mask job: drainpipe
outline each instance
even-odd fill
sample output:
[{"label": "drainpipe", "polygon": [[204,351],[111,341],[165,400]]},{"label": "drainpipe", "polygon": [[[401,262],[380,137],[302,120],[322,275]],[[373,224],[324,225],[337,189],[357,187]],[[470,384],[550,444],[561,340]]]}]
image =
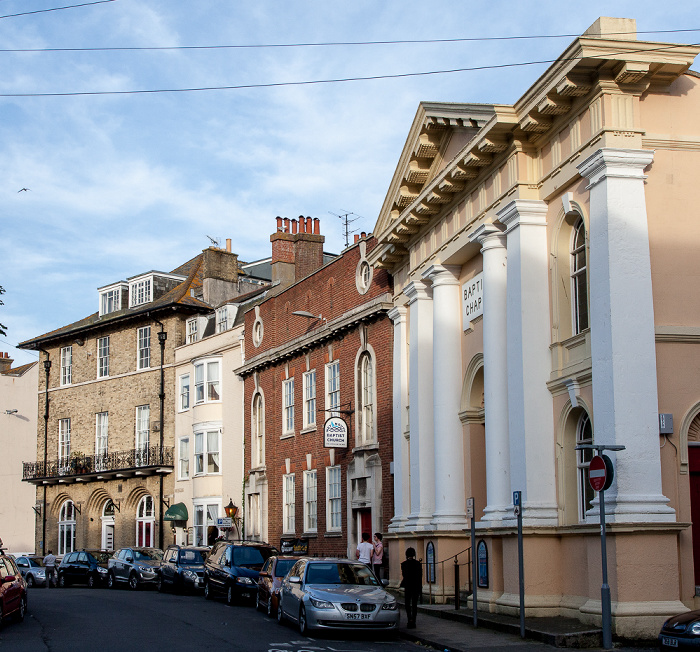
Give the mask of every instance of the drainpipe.
[{"label": "drainpipe", "polygon": [[[47,473],[47,452],[49,409],[49,397],[48,393],[49,387],[49,375],[52,363],[49,357],[48,351],[41,349],[39,350],[47,356],[43,363],[45,371],[45,400],[44,423],[43,465],[43,472],[45,478]],[[46,555],[46,526],[47,520],[46,516],[47,504],[47,486],[44,482],[43,487],[42,526],[42,555]]]},{"label": "drainpipe", "polygon": [[[160,390],[159,394],[160,408],[159,420],[160,440],[160,464],[164,462],[163,452],[164,440],[164,401],[165,397],[164,374],[164,359],[165,345],[167,338],[167,332],[165,332],[163,323],[154,318],[155,323],[159,325],[161,330],[158,334],[158,339],[160,347]],[[164,537],[163,488],[163,475],[161,472],[159,482],[159,547],[162,551],[164,547]]]}]

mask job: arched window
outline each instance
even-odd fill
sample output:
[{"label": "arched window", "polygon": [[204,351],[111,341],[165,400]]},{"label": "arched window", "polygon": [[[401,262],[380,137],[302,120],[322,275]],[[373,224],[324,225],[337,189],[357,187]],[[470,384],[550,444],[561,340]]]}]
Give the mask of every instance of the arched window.
[{"label": "arched window", "polygon": [[571,247],[571,285],[572,307],[572,327],[573,334],[578,334],[589,327],[588,308],[586,238],[584,219],[579,217],[572,230]]},{"label": "arched window", "polygon": [[265,462],[265,449],[264,426],[264,415],[262,397],[261,393],[256,393],[253,400],[253,404],[251,421],[252,429],[252,449],[254,453],[254,466],[262,466]]},{"label": "arched window", "polygon": [[359,419],[359,440],[360,445],[370,443],[375,440],[374,429],[374,375],[373,362],[369,353],[365,352],[360,356],[358,373],[359,381],[359,402],[360,406]]},{"label": "arched window", "polygon": [[136,546],[141,547],[154,547],[154,534],[155,524],[153,498],[148,494],[142,498],[138,505],[137,511],[136,528]]},{"label": "arched window", "polygon": [[[576,450],[577,456],[578,492],[579,500],[579,521],[584,521],[586,512],[592,508],[592,502],[594,498],[594,490],[591,488],[589,480],[589,466],[593,453],[592,449]],[[576,445],[589,444],[593,444],[593,434],[591,422],[588,414],[584,411],[579,418],[576,433]]]},{"label": "arched window", "polygon": [[70,500],[66,500],[63,504],[60,511],[58,527],[59,531],[58,548],[57,555],[64,555],[75,550],[76,526],[74,502]]}]

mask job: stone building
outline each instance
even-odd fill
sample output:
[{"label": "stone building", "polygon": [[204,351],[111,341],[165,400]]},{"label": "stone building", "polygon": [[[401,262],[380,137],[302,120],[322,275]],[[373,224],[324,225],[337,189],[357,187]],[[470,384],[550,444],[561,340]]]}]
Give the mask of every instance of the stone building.
[{"label": "stone building", "polygon": [[[245,315],[245,363],[236,371],[244,380],[245,451],[246,459],[246,538],[268,541],[286,551],[316,555],[353,555],[362,532],[384,531],[393,513],[391,494],[392,424],[392,379],[391,374],[392,326],[386,314],[391,307],[392,280],[384,270],[372,270],[367,259],[377,241],[365,234],[336,258],[323,265],[322,250],[323,240],[317,219],[278,220],[278,231],[271,236],[273,281],[278,283],[268,296]],[[324,437],[325,424],[329,418],[342,430],[345,423],[347,437],[331,445]]]},{"label": "stone building", "polygon": [[[465,565],[471,547],[479,568],[478,600],[482,609],[517,614],[519,595],[513,492],[522,491],[526,615],[571,615],[589,623],[601,623],[599,500],[588,484],[589,444],[625,447],[609,454],[615,466],[615,481],[606,494],[608,557],[614,633],[626,636],[654,637],[665,617],[694,606],[700,578],[700,526],[689,524],[698,512],[700,405],[699,379],[700,287],[691,280],[699,275],[700,212],[694,199],[700,162],[700,76],[689,69],[700,47],[638,40],[634,20],[600,18],[512,105],[420,103],[374,231],[379,244],[367,254],[373,266],[393,273],[394,514],[389,527],[392,564],[412,545],[425,561],[432,545],[435,575],[433,593],[454,591],[453,558]],[[466,498],[474,497],[477,539],[469,541]]]},{"label": "stone building", "polygon": [[258,288],[261,281],[244,272],[228,241],[226,250],[211,247],[171,272],[150,271],[98,288],[98,311],[86,318],[23,343],[19,347],[41,351],[44,370],[39,379],[39,412],[44,415],[37,427],[36,460],[24,462],[24,480],[37,486],[36,500],[40,505],[36,519],[37,550],[63,554],[78,547],[112,550],[126,545],[161,546],[171,542],[172,532],[163,526],[167,508],[174,503],[174,431],[176,410],[175,349],[186,342],[201,315],[205,315],[228,298]]},{"label": "stone building", "polygon": [[22,483],[22,462],[33,456],[36,447],[37,407],[36,397],[39,365],[35,362],[12,368],[12,360],[6,352],[0,352],[0,456],[0,488],[2,492],[0,503],[0,538],[5,548],[11,552],[34,552],[34,524],[35,492],[32,486]]}]

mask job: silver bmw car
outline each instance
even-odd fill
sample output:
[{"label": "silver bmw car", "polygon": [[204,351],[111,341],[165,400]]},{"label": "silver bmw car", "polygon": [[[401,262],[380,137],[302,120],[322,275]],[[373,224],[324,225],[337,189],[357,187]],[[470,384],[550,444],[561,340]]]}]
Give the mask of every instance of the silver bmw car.
[{"label": "silver bmw car", "polygon": [[277,614],[280,623],[287,619],[297,623],[301,633],[305,635],[314,629],[340,628],[345,629],[375,629],[390,630],[398,628],[399,618],[398,605],[394,597],[385,591],[381,583],[366,564],[346,559],[305,558],[300,560],[292,567],[282,583]]}]

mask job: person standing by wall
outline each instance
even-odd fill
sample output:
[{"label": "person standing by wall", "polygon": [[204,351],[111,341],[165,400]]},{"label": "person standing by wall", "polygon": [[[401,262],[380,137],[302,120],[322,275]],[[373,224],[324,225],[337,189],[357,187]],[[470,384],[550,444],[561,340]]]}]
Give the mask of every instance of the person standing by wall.
[{"label": "person standing by wall", "polygon": [[406,560],[401,563],[402,580],[400,586],[404,588],[405,596],[405,604],[408,622],[407,628],[416,628],[417,609],[418,601],[422,593],[422,566],[420,562],[415,559],[416,552],[413,547],[406,548]]},{"label": "person standing by wall", "polygon": [[55,570],[56,558],[53,554],[51,548],[43,559],[43,563],[45,567],[47,588],[50,588],[53,581],[54,587],[56,584],[56,579]]},{"label": "person standing by wall", "polygon": [[381,579],[381,572],[383,561],[383,557],[384,549],[382,540],[384,536],[379,532],[374,533],[373,546],[373,567],[377,579]]},{"label": "person standing by wall", "polygon": [[357,547],[356,556],[359,561],[368,565],[371,565],[374,548],[370,541],[370,534],[367,532],[362,532],[362,542]]}]

